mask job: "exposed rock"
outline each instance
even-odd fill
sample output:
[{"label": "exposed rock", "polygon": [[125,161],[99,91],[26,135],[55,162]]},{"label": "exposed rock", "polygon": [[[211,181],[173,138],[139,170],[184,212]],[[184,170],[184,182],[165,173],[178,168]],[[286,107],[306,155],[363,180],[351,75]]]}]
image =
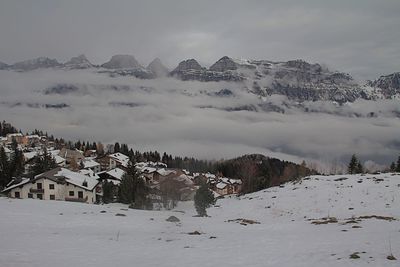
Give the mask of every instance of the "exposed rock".
[{"label": "exposed rock", "polygon": [[390,98],[396,95],[396,94],[400,94],[400,72],[396,72],[389,75],[383,76],[373,81],[369,81],[368,84],[369,86],[380,89],[382,93],[386,98]]},{"label": "exposed rock", "polygon": [[223,72],[229,70],[236,70],[238,67],[238,65],[230,58],[226,56],[224,56],[215,63],[208,69],[212,71]]},{"label": "exposed rock", "polygon": [[22,70],[26,71],[31,70],[42,68],[48,68],[61,67],[62,65],[56,59],[52,59],[45,57],[40,57],[38,58],[24,61],[18,62],[12,65],[11,67],[16,70]]},{"label": "exposed rock", "polygon": [[86,56],[82,54],[76,57],[72,57],[69,61],[64,64],[65,66],[66,67],[70,69],[85,69],[93,67],[93,66],[90,62],[86,57]]},{"label": "exposed rock", "polygon": [[132,55],[114,55],[109,61],[101,65],[103,68],[110,69],[144,69]]},{"label": "exposed rock", "polygon": [[192,70],[201,70],[204,68],[194,59],[190,59],[180,62],[179,64],[172,72],[172,74],[178,73],[183,71]]}]

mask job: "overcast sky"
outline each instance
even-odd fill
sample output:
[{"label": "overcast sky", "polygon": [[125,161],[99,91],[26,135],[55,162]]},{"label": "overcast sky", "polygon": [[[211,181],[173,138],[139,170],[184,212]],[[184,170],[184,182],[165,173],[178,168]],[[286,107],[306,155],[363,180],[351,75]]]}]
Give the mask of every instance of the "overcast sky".
[{"label": "overcast sky", "polygon": [[224,55],[240,58],[267,59],[273,60],[304,59],[308,61],[324,63],[332,68],[350,73],[357,78],[374,78],[382,74],[400,71],[400,0],[344,0],[328,1],[312,0],[308,1],[288,0],[271,1],[263,0],[201,0],[148,0],[144,1],[128,0],[70,0],[66,1],[46,0],[0,0],[0,61],[10,63],[40,56],[46,56],[64,61],[83,52],[94,63],[99,64],[105,62],[114,54],[133,54],[142,64],[147,65],[153,58],[159,57],[170,67],[174,67],[180,61],[187,58],[195,58],[204,65],[209,65]]}]

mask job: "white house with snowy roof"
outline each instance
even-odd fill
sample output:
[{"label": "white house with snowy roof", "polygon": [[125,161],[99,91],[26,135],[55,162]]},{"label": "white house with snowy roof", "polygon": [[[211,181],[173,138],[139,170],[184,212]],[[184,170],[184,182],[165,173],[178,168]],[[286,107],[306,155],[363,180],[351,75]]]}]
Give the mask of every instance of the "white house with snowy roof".
[{"label": "white house with snowy roof", "polygon": [[102,190],[100,182],[95,178],[60,167],[56,168],[36,176],[32,179],[27,178],[15,179],[8,184],[6,188],[2,192],[13,198],[29,198],[45,200],[58,200],[89,203],[94,203],[100,201],[102,196]]}]

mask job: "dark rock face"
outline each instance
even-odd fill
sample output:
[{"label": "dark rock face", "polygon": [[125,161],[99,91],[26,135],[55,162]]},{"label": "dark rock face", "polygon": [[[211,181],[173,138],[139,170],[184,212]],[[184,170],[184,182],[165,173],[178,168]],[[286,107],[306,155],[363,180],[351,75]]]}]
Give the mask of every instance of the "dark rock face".
[{"label": "dark rock face", "polygon": [[384,96],[387,98],[390,98],[397,94],[400,94],[400,72],[396,72],[389,75],[383,76],[373,81],[368,82],[368,85],[375,88],[379,88]]},{"label": "dark rock face", "polygon": [[16,70],[20,70],[27,71],[42,68],[48,68],[61,67],[62,65],[55,59],[50,59],[46,57],[39,57],[39,58],[18,62],[12,65],[11,68]]},{"label": "dark rock face", "polygon": [[114,55],[109,61],[101,65],[101,67],[108,69],[138,69],[143,68],[133,56],[129,55]]},{"label": "dark rock face", "polygon": [[209,69],[212,71],[222,72],[230,70],[236,70],[238,67],[236,63],[230,58],[226,56],[224,56],[211,66]]},{"label": "dark rock face", "polygon": [[155,76],[156,77],[164,77],[168,76],[169,70],[164,66],[159,58],[156,58],[148,65],[147,70],[151,71]]},{"label": "dark rock face", "polygon": [[76,57],[72,57],[69,61],[64,64],[64,66],[70,69],[85,69],[93,67],[93,66],[90,62],[86,57],[85,55],[80,55]]},{"label": "dark rock face", "polygon": [[184,71],[193,70],[201,70],[204,68],[194,59],[190,59],[180,62],[179,64],[172,72],[172,74],[177,73]]}]

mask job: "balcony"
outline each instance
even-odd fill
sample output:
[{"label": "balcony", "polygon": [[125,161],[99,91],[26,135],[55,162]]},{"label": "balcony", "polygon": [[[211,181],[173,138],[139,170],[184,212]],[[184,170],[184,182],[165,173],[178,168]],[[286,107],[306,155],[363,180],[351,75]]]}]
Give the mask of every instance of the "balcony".
[{"label": "balcony", "polygon": [[43,194],[44,193],[44,189],[31,188],[29,191],[31,193],[36,193]]},{"label": "balcony", "polygon": [[84,203],[87,202],[88,198],[87,196],[84,198],[71,197],[67,197],[66,196],[65,201],[76,202],[80,202]]}]

